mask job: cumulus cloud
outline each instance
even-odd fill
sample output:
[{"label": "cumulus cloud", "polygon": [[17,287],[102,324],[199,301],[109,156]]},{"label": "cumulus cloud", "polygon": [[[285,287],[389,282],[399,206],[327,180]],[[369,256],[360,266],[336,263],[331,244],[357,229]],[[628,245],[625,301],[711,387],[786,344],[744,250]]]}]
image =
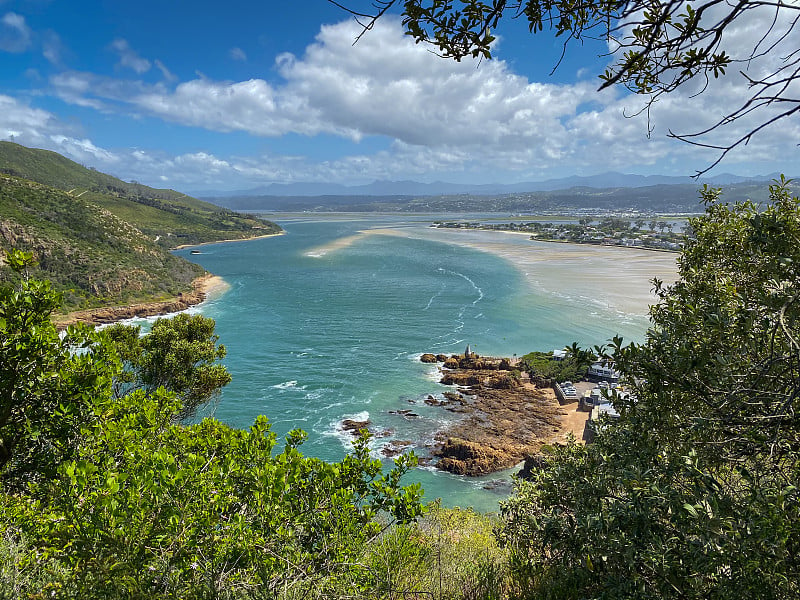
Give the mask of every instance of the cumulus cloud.
[{"label": "cumulus cloud", "polygon": [[0,50],[13,53],[18,53],[23,52],[31,46],[32,33],[23,16],[13,12],[8,12],[0,20]]},{"label": "cumulus cloud", "polygon": [[113,153],[97,146],[87,139],[78,136],[76,132],[70,131],[70,127],[61,122],[50,112],[33,107],[19,100],[6,95],[0,95],[0,139],[13,141],[27,146],[50,149],[65,155],[79,162],[94,165],[108,167],[120,162],[120,158]]},{"label": "cumulus cloud", "polygon": [[120,59],[118,64],[122,67],[130,68],[138,74],[146,73],[151,67],[150,61],[142,57],[134,50],[130,46],[126,39],[118,38],[111,43],[111,48],[118,53]]},{"label": "cumulus cloud", "polygon": [[[797,12],[790,7],[760,6],[744,6],[744,12],[725,26],[721,34],[720,48],[733,60],[723,77],[697,77],[684,83],[674,92],[661,96],[650,112],[654,136],[666,135],[669,131],[681,135],[713,130],[703,135],[701,142],[724,147],[744,138],[752,131],[789,108],[800,106],[800,81],[786,82],[780,81],[797,68]],[[770,144],[783,144],[791,138],[797,139],[798,120],[780,120],[778,127],[771,127],[752,140],[763,150]],[[708,30],[715,30],[727,19],[733,5],[721,3],[705,10],[700,26]],[[768,91],[749,83],[760,80],[777,83]],[[618,61],[624,60],[623,51],[611,44],[610,50]],[[778,102],[766,102],[775,93],[783,99]],[[800,9],[800,0],[790,0],[787,4]],[[622,29],[629,36],[631,26]],[[666,78],[678,75],[667,71]],[[642,98],[639,109],[645,104]],[[755,94],[755,102],[750,101]]]},{"label": "cumulus cloud", "polygon": [[[92,108],[155,116],[174,123],[221,132],[241,131],[264,137],[329,134],[357,142],[368,136],[391,140],[388,149],[369,154],[357,152],[331,160],[314,162],[301,157],[264,156],[244,158],[219,158],[205,152],[172,157],[147,155],[163,177],[199,177],[195,185],[220,183],[240,176],[252,181],[345,181],[349,178],[396,178],[446,172],[518,173],[521,178],[559,167],[578,172],[672,164],[700,164],[715,158],[715,152],[666,139],[667,130],[693,131],[709,127],[741,99],[747,85],[738,74],[715,81],[702,95],[693,85],[663,98],[653,106],[648,117],[624,118],[640,111],[645,100],[618,90],[596,91],[596,82],[581,79],[569,84],[531,82],[502,61],[443,61],[404,35],[399,20],[384,19],[355,45],[351,44],[360,29],[352,21],[324,26],[302,55],[282,54],[276,58],[276,80],[216,81],[203,76],[175,84],[167,68],[156,61],[166,80],[157,85],[78,72],[61,73],[50,80],[61,99]],[[793,152],[800,133],[796,122],[782,124],[730,156],[731,162],[745,162],[784,151]],[[134,53],[123,39],[114,42],[123,64],[143,74],[151,64]],[[742,26],[730,30],[731,43],[752,43],[758,28]],[[734,140],[750,123],[743,119],[724,133]],[[143,155],[125,162],[143,171],[148,163]]]}]

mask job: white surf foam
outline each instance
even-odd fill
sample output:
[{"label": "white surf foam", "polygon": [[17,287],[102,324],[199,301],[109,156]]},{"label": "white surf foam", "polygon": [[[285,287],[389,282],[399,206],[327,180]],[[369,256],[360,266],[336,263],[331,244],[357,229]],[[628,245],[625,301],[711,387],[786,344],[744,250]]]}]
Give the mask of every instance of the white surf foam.
[{"label": "white surf foam", "polygon": [[296,388],[298,382],[295,380],[288,381],[271,386],[270,388],[283,390],[292,388]]}]

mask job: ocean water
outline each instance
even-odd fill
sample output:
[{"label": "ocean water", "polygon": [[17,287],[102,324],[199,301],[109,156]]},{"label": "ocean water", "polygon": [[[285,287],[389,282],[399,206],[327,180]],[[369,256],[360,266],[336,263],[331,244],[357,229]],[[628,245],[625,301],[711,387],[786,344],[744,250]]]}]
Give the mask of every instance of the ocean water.
[{"label": "ocean water", "polygon": [[[177,252],[225,279],[231,288],[223,295],[201,305],[198,311],[215,319],[220,340],[227,348],[225,363],[234,378],[215,407],[214,416],[233,427],[247,428],[258,414],[266,414],[279,438],[296,427],[309,433],[303,452],[327,460],[341,460],[353,438],[340,427],[343,419],[371,420],[371,429],[380,434],[371,443],[375,456],[391,440],[411,440],[414,451],[425,456],[436,432],[457,417],[444,409],[423,404],[428,394],[440,394],[448,388],[439,384],[435,367],[418,362],[421,353],[461,353],[468,343],[478,354],[507,356],[563,347],[573,341],[588,344],[602,343],[618,333],[629,339],[641,339],[648,324],[644,315],[623,313],[590,298],[571,296],[570,280],[580,280],[580,271],[549,274],[547,287],[497,254],[426,238],[426,222],[384,216],[381,220],[328,220],[301,219],[281,221],[287,235],[250,241],[203,246],[199,255],[189,255],[189,248]],[[406,480],[422,482],[426,501],[441,497],[444,505],[472,506],[481,511],[497,510],[498,501],[509,494],[509,472],[476,479],[455,476],[420,466]],[[364,229],[388,226],[402,235],[363,235]],[[409,409],[419,416],[413,418],[389,412]],[[508,238],[509,243],[521,244],[526,240]]]}]

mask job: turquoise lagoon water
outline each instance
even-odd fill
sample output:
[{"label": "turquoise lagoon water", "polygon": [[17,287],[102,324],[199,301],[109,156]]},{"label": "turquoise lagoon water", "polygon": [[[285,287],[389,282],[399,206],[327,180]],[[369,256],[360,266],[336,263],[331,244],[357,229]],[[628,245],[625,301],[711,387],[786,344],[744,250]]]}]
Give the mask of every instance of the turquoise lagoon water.
[{"label": "turquoise lagoon water", "polygon": [[[177,252],[225,279],[231,288],[223,295],[203,304],[199,310],[217,321],[217,331],[228,352],[225,362],[233,377],[215,409],[215,417],[232,426],[246,429],[257,415],[266,414],[279,438],[296,427],[309,433],[303,452],[327,460],[340,460],[353,439],[340,428],[344,418],[370,419],[374,430],[386,436],[372,440],[375,456],[389,440],[413,440],[416,453],[424,455],[435,433],[456,417],[448,411],[423,404],[428,394],[440,394],[448,388],[438,384],[436,368],[419,362],[420,353],[462,353],[467,343],[481,355],[510,355],[563,347],[575,340],[587,345],[606,341],[617,332],[634,339],[641,338],[648,323],[643,316],[620,317],[620,313],[570,298],[567,284],[553,292],[537,290],[514,265],[497,255],[447,243],[404,236],[380,235],[357,236],[358,231],[383,224],[421,232],[427,223],[402,222],[400,218],[385,218],[383,222],[356,220],[317,221],[300,219],[280,222],[287,234],[276,237],[201,247],[202,254],[190,256],[188,248]],[[462,478],[421,466],[406,479],[423,483],[426,501],[441,497],[445,505],[471,506],[484,511],[497,510],[497,501],[509,495],[509,472],[478,479]],[[419,415],[416,419],[388,413],[409,408]],[[507,242],[521,244],[528,240],[508,236]],[[580,273],[560,273],[566,282]]]}]

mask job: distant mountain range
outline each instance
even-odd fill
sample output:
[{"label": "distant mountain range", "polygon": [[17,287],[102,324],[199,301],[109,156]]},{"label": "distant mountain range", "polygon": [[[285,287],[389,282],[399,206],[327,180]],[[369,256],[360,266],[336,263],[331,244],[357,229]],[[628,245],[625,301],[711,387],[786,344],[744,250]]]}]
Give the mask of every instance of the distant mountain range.
[{"label": "distant mountain range", "polygon": [[[406,213],[457,213],[568,214],[578,211],[592,213],[631,211],[650,214],[700,213],[704,210],[698,197],[701,183],[689,179],[690,183],[678,183],[603,187],[579,186],[563,189],[536,191],[510,191],[493,192],[467,192],[415,194],[372,195],[360,194],[333,194],[312,196],[292,195],[247,195],[207,198],[209,202],[234,210],[273,212],[383,212]],[[761,180],[748,179],[738,183],[736,176],[729,176],[730,183],[721,183],[726,179],[718,178],[709,185],[722,188],[723,198],[726,202],[749,200],[759,203],[768,202],[768,175]],[[583,177],[601,186],[602,180]],[[667,178],[679,182],[684,178]],[[609,176],[606,184],[615,179]],[[574,181],[570,178],[558,181]],[[626,179],[633,183],[637,179]]]},{"label": "distant mountain range", "polygon": [[777,177],[778,173],[749,177],[730,174],[723,174],[696,180],[688,176],[636,175],[612,172],[588,176],[576,176],[510,184],[465,184],[446,182],[423,183],[409,180],[399,181],[375,181],[369,184],[353,186],[331,183],[301,183],[281,184],[275,183],[246,190],[230,191],[208,191],[195,193],[197,197],[218,199],[247,196],[309,197],[324,196],[431,196],[460,194],[481,195],[507,194],[564,190],[578,187],[603,189],[614,188],[634,188],[661,185],[693,185],[699,188],[704,182],[714,186],[769,181]]}]

